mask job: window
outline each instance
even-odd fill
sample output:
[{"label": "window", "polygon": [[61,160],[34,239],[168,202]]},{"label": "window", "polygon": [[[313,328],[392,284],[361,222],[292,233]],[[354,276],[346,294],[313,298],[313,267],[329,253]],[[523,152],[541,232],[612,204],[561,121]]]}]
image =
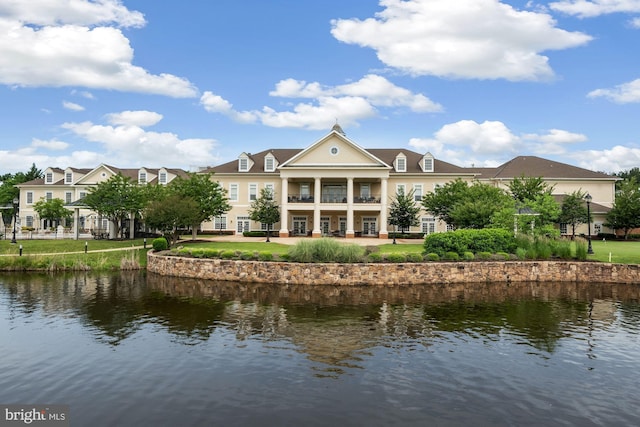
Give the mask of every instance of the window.
[{"label": "window", "polygon": [[560,232],[563,236],[564,235],[568,234],[568,224],[566,223],[560,223]]},{"label": "window", "polygon": [[29,204],[33,204],[33,193],[32,191],[28,191],[26,194],[26,203]]},{"label": "window", "polygon": [[406,185],[404,184],[397,184],[396,189],[396,194],[406,194]]},{"label": "window", "polygon": [[248,170],[248,158],[246,157],[241,157],[239,160],[239,171],[242,172],[247,172]]},{"label": "window", "polygon": [[29,215],[27,216],[26,217],[26,226],[29,227],[33,227],[34,221],[34,217]]},{"label": "window", "polygon": [[141,172],[143,171],[139,172],[139,184],[146,184],[147,180],[147,176],[146,172]]},{"label": "window", "polygon": [[413,188],[414,194],[414,200],[416,201],[420,201],[422,200],[423,192],[423,188],[422,184],[414,184]]},{"label": "window", "polygon": [[68,184],[72,183],[73,174],[71,172],[67,172],[66,174],[65,172],[65,183]]},{"label": "window", "polygon": [[435,218],[431,217],[422,217],[421,220],[421,232],[426,235],[431,234],[435,232],[435,227],[436,223]]},{"label": "window", "polygon": [[366,183],[368,184],[360,184],[360,197],[363,198],[367,198],[367,199],[371,196],[370,185],[370,184]]},{"label": "window", "polygon": [[265,158],[265,165],[264,170],[267,172],[273,172],[275,169],[275,158],[272,156],[268,156],[266,157]]},{"label": "window", "polygon": [[255,201],[257,198],[257,189],[258,185],[254,183],[251,184],[250,183],[248,188],[249,192],[249,201]]},{"label": "window", "polygon": [[229,187],[229,200],[233,202],[237,202],[238,200],[238,184],[230,184]]},{"label": "window", "polygon": [[339,150],[337,146],[332,146],[330,149],[330,154],[335,156],[336,155],[339,153]]},{"label": "window", "polygon": [[434,161],[433,157],[429,154],[427,154],[423,159],[423,171],[426,172],[433,172],[434,170]]},{"label": "window", "polygon": [[84,191],[80,191],[79,194],[79,199],[81,199],[85,198],[87,193]]},{"label": "window", "polygon": [[227,217],[225,216],[219,216],[214,218],[214,230],[226,230],[227,228]]},{"label": "window", "polygon": [[68,204],[72,203],[72,192],[65,192],[65,203]]},{"label": "window", "polygon": [[265,183],[264,186],[266,191],[268,192],[269,196],[270,201],[274,197],[275,193],[275,187],[273,183]]},{"label": "window", "polygon": [[167,173],[165,172],[160,172],[159,175],[159,183],[162,184],[166,184],[167,182]]},{"label": "window", "polygon": [[52,192],[46,192],[45,195],[46,201],[51,201],[53,197],[52,196]]},{"label": "window", "polygon": [[406,157],[402,156],[398,156],[396,159],[396,172],[406,172]]},{"label": "window", "polygon": [[51,172],[47,172],[46,175],[46,183],[49,184],[53,183],[53,173]]},{"label": "window", "polygon": [[300,184],[300,197],[302,200],[306,200],[310,198],[310,184],[308,183],[304,183]]}]

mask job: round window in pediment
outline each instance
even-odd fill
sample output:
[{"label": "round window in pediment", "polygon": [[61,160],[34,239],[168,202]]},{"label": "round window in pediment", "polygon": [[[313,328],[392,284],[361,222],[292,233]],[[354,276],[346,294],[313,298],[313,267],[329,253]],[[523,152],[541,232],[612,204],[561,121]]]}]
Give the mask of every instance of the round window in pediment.
[{"label": "round window in pediment", "polygon": [[331,156],[332,155],[337,155],[339,152],[339,150],[337,146],[332,146],[330,149]]}]

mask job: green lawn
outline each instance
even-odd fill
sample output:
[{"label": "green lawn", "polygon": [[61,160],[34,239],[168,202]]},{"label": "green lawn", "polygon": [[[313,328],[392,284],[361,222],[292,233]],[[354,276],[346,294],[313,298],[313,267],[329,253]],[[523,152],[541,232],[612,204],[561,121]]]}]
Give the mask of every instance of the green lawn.
[{"label": "green lawn", "polygon": [[604,241],[597,239],[592,240],[593,255],[588,255],[588,259],[605,262],[609,262],[609,254],[611,254],[611,262],[615,263],[632,264],[640,264],[640,242],[636,241],[622,241],[618,240],[614,241]]},{"label": "green lawn", "polygon": [[196,242],[184,241],[174,246],[177,247],[182,247],[186,248],[193,247],[220,250],[232,250],[252,252],[270,252],[276,255],[286,254],[290,246],[285,244],[274,242],[276,241],[266,242],[218,242],[214,241],[200,242]]}]

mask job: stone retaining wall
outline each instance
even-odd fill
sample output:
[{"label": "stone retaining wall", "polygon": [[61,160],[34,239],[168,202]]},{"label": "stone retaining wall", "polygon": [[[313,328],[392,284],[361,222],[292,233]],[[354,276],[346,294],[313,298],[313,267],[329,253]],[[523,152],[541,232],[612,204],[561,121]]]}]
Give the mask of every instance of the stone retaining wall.
[{"label": "stone retaining wall", "polygon": [[169,276],[257,283],[359,285],[398,285],[500,282],[580,282],[634,284],[640,284],[640,265],[563,261],[453,262],[340,264],[336,263],[321,264],[307,263],[247,261],[207,259],[167,256],[149,251],[147,270],[165,276]]}]

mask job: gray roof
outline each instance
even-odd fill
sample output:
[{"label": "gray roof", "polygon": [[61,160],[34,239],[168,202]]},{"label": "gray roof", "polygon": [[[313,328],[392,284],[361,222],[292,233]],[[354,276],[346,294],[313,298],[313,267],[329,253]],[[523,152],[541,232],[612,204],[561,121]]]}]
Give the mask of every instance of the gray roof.
[{"label": "gray roof", "polygon": [[481,179],[512,179],[523,175],[533,177],[543,177],[547,179],[553,178],[564,179],[616,179],[616,177],[601,172],[597,172],[542,158],[535,156],[519,156],[495,168],[464,168],[467,170],[477,173]]}]

